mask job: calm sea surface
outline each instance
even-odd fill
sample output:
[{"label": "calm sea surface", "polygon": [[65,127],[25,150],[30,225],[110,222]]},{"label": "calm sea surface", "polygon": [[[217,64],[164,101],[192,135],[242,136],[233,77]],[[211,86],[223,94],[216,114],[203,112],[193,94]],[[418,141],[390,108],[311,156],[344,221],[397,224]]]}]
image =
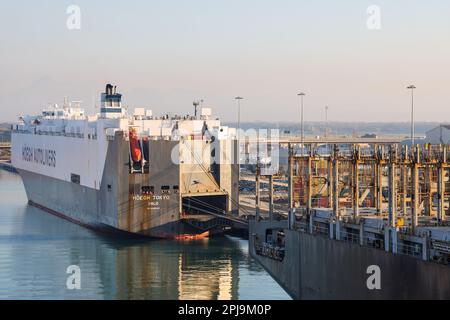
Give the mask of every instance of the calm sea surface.
[{"label": "calm sea surface", "polygon": [[[236,238],[227,237],[190,242],[156,241],[122,239],[101,235],[27,205],[26,196],[20,176],[0,170],[0,299],[289,299],[289,297],[267,273],[248,256],[247,241]],[[67,266],[76,265],[81,268],[81,290],[68,290],[66,285],[67,277]]]}]

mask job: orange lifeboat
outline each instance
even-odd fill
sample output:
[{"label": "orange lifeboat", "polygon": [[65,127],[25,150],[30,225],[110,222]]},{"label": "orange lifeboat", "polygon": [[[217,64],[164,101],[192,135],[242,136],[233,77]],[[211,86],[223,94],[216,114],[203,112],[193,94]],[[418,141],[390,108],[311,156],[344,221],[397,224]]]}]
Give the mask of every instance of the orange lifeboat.
[{"label": "orange lifeboat", "polygon": [[137,162],[141,162],[142,156],[142,154],[138,138],[135,129],[131,129],[129,132],[130,142],[131,156],[133,161],[139,163]]},{"label": "orange lifeboat", "polygon": [[209,231],[207,231],[201,234],[194,235],[186,234],[179,235],[175,237],[176,240],[183,241],[196,240],[203,239],[209,237]]}]

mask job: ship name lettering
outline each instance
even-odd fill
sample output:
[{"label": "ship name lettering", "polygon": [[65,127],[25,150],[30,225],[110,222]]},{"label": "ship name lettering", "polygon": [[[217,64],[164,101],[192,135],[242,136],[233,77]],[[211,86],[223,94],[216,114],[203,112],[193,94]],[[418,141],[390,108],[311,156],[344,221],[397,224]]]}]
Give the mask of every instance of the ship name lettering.
[{"label": "ship name lettering", "polygon": [[22,160],[26,162],[34,163],[50,167],[56,167],[56,151],[54,150],[39,148],[35,148],[24,145],[22,148]]}]

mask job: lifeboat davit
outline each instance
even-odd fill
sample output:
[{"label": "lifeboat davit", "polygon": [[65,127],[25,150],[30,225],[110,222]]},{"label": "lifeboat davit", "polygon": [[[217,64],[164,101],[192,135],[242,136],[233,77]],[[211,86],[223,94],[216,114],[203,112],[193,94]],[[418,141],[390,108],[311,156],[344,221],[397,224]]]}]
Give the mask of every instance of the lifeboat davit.
[{"label": "lifeboat davit", "polygon": [[131,129],[129,133],[130,141],[131,156],[133,161],[134,162],[139,163],[137,162],[141,162],[142,156],[142,154],[139,142],[136,131],[133,129]]}]

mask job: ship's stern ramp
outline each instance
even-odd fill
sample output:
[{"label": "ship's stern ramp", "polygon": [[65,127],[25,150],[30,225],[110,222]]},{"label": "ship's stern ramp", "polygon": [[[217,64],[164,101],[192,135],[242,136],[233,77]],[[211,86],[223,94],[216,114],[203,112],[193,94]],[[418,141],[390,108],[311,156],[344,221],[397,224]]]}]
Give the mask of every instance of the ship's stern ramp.
[{"label": "ship's stern ramp", "polygon": [[[193,225],[205,232],[219,232],[236,227],[235,217],[233,215],[236,211],[236,200],[234,196],[237,190],[237,175],[233,175],[236,164],[232,161],[222,161],[224,156],[230,158],[230,154],[234,154],[231,149],[232,145],[227,143],[228,141],[213,143],[207,140],[190,140],[180,142],[180,180],[182,211],[182,220],[189,225]],[[216,153],[220,153],[221,158],[216,158]]]}]

